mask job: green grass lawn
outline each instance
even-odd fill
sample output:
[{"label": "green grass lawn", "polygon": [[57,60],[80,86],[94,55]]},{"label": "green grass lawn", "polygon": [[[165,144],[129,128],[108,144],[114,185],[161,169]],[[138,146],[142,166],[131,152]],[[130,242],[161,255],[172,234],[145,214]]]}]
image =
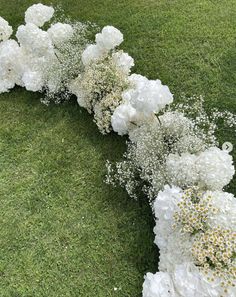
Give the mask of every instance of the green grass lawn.
[{"label": "green grass lawn", "polygon": [[[0,200],[1,204],[0,225],[0,297],[105,297],[109,296],[136,297],[140,296],[144,272],[157,270],[157,250],[153,244],[153,220],[148,206],[132,201],[121,189],[113,189],[103,183],[106,159],[118,160],[125,149],[125,139],[113,134],[106,136],[100,135],[91,117],[73,101],[63,105],[46,107],[39,102],[40,96],[18,88],[11,92],[0,96]],[[182,93],[189,94],[205,95],[209,109],[214,106],[236,112],[236,0],[230,0],[127,0],[74,0],[60,1],[40,1],[46,4],[60,4],[67,14],[74,19],[89,20],[101,26],[110,24],[120,28],[126,38],[122,48],[133,56],[136,62],[135,71],[151,78],[159,78],[168,85],[177,99]],[[0,15],[7,19],[14,28],[23,22],[24,12],[29,5],[38,2],[26,0],[0,0]],[[236,145],[235,134],[229,131],[221,131],[221,142],[230,141],[235,145],[234,156],[236,158]],[[229,188],[236,195],[235,178]]]}]

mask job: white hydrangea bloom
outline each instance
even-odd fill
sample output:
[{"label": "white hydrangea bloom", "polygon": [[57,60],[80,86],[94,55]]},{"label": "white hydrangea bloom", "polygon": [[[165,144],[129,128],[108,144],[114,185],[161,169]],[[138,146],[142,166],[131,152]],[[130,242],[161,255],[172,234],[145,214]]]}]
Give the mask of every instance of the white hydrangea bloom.
[{"label": "white hydrangea bloom", "polygon": [[170,235],[173,231],[172,226],[174,222],[173,219],[173,215],[178,209],[178,203],[181,199],[182,191],[180,188],[174,187],[165,186],[164,190],[159,192],[159,193],[153,204],[153,209],[156,219],[156,225],[154,228],[155,238],[154,243],[161,249],[167,249],[168,239]]},{"label": "white hydrangea bloom", "polygon": [[158,112],[168,104],[173,103],[173,96],[170,91],[168,87],[163,85],[160,80],[149,80],[145,77],[136,74],[132,74],[129,79],[133,87],[125,93],[131,104],[137,111],[142,112],[147,114],[154,113]]},{"label": "white hydrangea bloom", "polygon": [[120,45],[123,41],[123,34],[116,28],[112,26],[107,26],[103,28],[101,33],[96,34],[96,44],[102,49],[104,49],[108,51],[114,49],[115,47]]},{"label": "white hydrangea bloom", "polygon": [[133,85],[132,89],[141,88],[145,86],[148,82],[149,81],[148,78],[139,74],[134,74],[136,73],[129,75],[129,80],[132,85]]},{"label": "white hydrangea bloom", "polygon": [[199,179],[199,177],[196,165],[197,165],[197,161],[198,157],[196,155],[188,153],[185,153],[181,155],[181,156],[177,154],[171,154],[167,157],[166,162],[166,170],[171,184],[176,185],[182,187],[189,187],[194,185],[198,183]]},{"label": "white hydrangea bloom", "polygon": [[[159,269],[159,270],[164,271],[172,272],[176,265],[183,264],[181,263],[185,262],[193,261],[193,259],[191,251],[193,239],[190,234],[182,234],[180,230],[175,230],[174,232],[172,228],[172,232],[164,235],[167,238],[166,243],[166,247],[164,248],[160,248]],[[158,232],[157,235],[155,239],[155,243],[159,243],[157,239],[160,233]],[[157,221],[156,224],[157,228],[160,222],[161,221]],[[159,232],[160,230],[160,226],[158,230]],[[164,233],[163,230],[162,233]]]},{"label": "white hydrangea bloom", "polygon": [[8,92],[7,91],[15,86],[15,84],[22,85],[22,83],[21,78],[24,70],[25,58],[23,54],[21,49],[16,41],[12,40],[7,40],[1,43],[0,44],[0,93],[4,92]]},{"label": "white hydrangea bloom", "polygon": [[149,273],[146,274],[144,284],[143,282],[143,287],[142,296],[145,297],[180,297],[175,290],[170,276],[168,273],[164,272],[159,272],[155,274]]},{"label": "white hydrangea bloom", "polygon": [[218,278],[213,282],[207,280],[207,276],[201,273],[195,265],[191,263],[184,263],[177,266],[173,274],[172,279],[174,286],[181,297],[217,297],[222,296],[233,297],[233,295],[228,295],[223,294],[223,289],[220,284],[220,280]]},{"label": "white hydrangea bloom", "polygon": [[203,189],[216,190],[220,190],[230,182],[235,172],[233,164],[233,160],[231,155],[226,151],[221,150],[216,147],[211,147],[197,155],[186,153],[182,154],[181,156],[177,154],[170,154],[167,158],[166,162],[166,166],[169,178],[172,184],[183,187],[196,185]]},{"label": "white hydrangea bloom", "polygon": [[43,77],[42,79],[42,75],[40,72],[32,71],[25,71],[23,75],[22,80],[26,89],[26,90],[35,92],[40,91],[41,91],[44,84]]},{"label": "white hydrangea bloom", "polygon": [[9,39],[13,31],[12,27],[9,24],[6,20],[1,17],[0,18],[0,41],[5,41]]},{"label": "white hydrangea bloom", "polygon": [[236,287],[230,287],[226,293],[221,285],[222,280],[217,278],[213,281],[208,281],[208,275],[203,274],[192,262],[186,262],[176,266],[172,273],[159,272],[154,275],[151,273],[147,273],[143,286],[143,297],[160,297],[164,296],[185,297],[217,297],[221,296],[228,297],[235,297],[236,291]]},{"label": "white hydrangea bloom", "polygon": [[82,61],[85,66],[89,65],[92,62],[101,59],[104,54],[105,54],[104,50],[103,50],[95,44],[91,44],[90,46],[89,44],[82,54]]},{"label": "white hydrangea bloom", "polygon": [[153,206],[155,215],[157,219],[156,222],[156,226],[154,227],[155,239],[154,241],[160,249],[160,258],[159,269],[165,271],[172,271],[175,265],[182,263],[184,261],[189,261],[192,259],[191,252],[192,241],[190,235],[186,234],[181,234],[180,229],[173,229],[174,220],[173,216],[176,211],[178,211],[178,204],[181,200],[182,195],[182,191],[180,188],[174,187],[165,186],[164,191],[160,191],[155,201]]},{"label": "white hydrangea bloom", "polygon": [[45,56],[49,54],[53,53],[53,47],[52,42],[47,32],[44,31],[39,28],[35,25],[31,23],[27,23],[29,24],[19,26],[17,31],[16,36],[20,44],[24,49],[24,50],[29,52],[31,54],[38,56]]},{"label": "white hydrangea bloom", "polygon": [[[25,87],[30,91],[41,91],[44,86],[45,88],[48,83],[47,73],[48,67],[50,67],[57,60],[55,55],[53,53],[45,55],[46,56],[36,56],[23,49],[23,52],[25,52],[26,59],[24,65],[25,67],[22,79]],[[54,76],[56,80],[59,77],[55,76]]]},{"label": "white hydrangea bloom", "polygon": [[73,33],[73,29],[71,25],[58,22],[58,23],[51,25],[51,27],[47,31],[54,45],[58,45],[69,40],[72,37]]},{"label": "white hydrangea bloom", "polygon": [[234,231],[236,231],[236,200],[233,194],[225,192],[219,191],[207,191],[204,195],[205,197],[210,196],[212,197],[211,202],[212,206],[219,210],[216,214],[210,214],[209,221],[208,219],[208,224],[212,227],[219,226],[226,229],[230,229]]},{"label": "white hydrangea bloom", "polygon": [[112,129],[120,135],[124,135],[128,133],[130,127],[130,123],[134,118],[136,114],[136,110],[129,104],[122,104],[116,108],[111,118]]},{"label": "white hydrangea bloom", "polygon": [[231,155],[226,151],[220,149],[216,147],[212,147],[207,150],[201,153],[198,158],[197,163],[197,169],[199,174],[200,180],[201,185],[211,190],[220,190],[230,182],[235,172],[233,164],[233,159]]},{"label": "white hydrangea bloom", "polygon": [[171,221],[172,224],[173,215],[178,209],[178,203],[181,199],[182,194],[182,190],[179,188],[174,186],[172,187],[166,185],[163,191],[160,191],[153,205],[153,206],[155,217],[161,220]]},{"label": "white hydrangea bloom", "polygon": [[35,24],[36,26],[40,27],[42,26],[51,19],[54,13],[54,11],[53,7],[47,6],[40,3],[39,4],[35,4],[31,6],[26,10],[25,15],[25,20],[26,24],[29,23]]},{"label": "white hydrangea bloom", "polygon": [[112,57],[115,63],[125,74],[129,74],[129,73],[131,69],[134,65],[134,59],[126,53],[122,52],[115,52],[117,53],[113,53]]},{"label": "white hydrangea bloom", "polygon": [[15,84],[14,81],[8,79],[2,78],[0,80],[0,94],[2,93],[9,92],[10,89],[14,88]]}]

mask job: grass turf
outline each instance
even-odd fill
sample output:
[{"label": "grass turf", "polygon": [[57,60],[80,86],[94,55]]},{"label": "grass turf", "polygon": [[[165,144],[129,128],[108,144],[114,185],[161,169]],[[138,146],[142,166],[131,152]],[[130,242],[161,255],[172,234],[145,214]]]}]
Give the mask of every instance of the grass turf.
[{"label": "grass turf", "polygon": [[[153,244],[152,218],[147,205],[141,205],[129,199],[125,193],[119,189],[113,189],[103,184],[105,169],[104,163],[107,158],[118,160],[125,148],[125,140],[115,135],[103,136],[99,134],[90,116],[73,102],[59,106],[45,107],[39,103],[40,95],[27,92],[19,88],[0,96],[0,197],[1,205],[0,228],[0,296],[7,297],[65,297],[140,296],[143,273],[157,270],[157,252]],[[164,83],[169,85],[176,98],[183,92],[188,95],[197,94],[205,95],[209,109],[214,106],[236,112],[236,48],[235,44],[236,28],[236,9],[235,0],[210,1],[180,0],[118,0],[68,0],[66,1],[40,1],[46,4],[60,4],[67,14],[75,19],[89,20],[101,26],[111,24],[121,29],[125,37],[123,48],[133,56],[136,62],[135,71],[151,78],[160,78]],[[0,15],[7,19],[15,28],[22,23],[25,9],[37,1],[21,0],[0,1]],[[236,146],[235,135],[228,131],[221,131],[221,142],[230,141]],[[228,188],[236,194],[235,179]]]}]

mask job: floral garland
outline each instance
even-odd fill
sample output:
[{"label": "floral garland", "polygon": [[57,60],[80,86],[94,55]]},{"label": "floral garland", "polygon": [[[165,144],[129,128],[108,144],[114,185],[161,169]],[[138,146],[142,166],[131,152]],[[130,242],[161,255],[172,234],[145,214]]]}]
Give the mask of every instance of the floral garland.
[{"label": "floral garland", "polygon": [[108,172],[107,182],[116,185],[117,183],[125,188],[131,197],[138,199],[140,191],[144,192],[148,197],[156,219],[155,234],[155,244],[159,247],[160,253],[159,271],[155,274],[147,273],[143,286],[143,297],[199,297],[236,296],[236,201],[233,195],[222,190],[231,180],[235,172],[232,157],[227,150],[218,148],[219,144],[215,135],[218,120],[223,119],[228,126],[235,130],[236,124],[236,116],[228,112],[213,110],[210,116],[204,110],[203,97],[193,97],[178,104],[173,103],[173,96],[168,87],[162,84],[160,80],[150,80],[138,74],[129,74],[134,62],[132,57],[117,48],[123,42],[123,35],[119,30],[111,26],[104,27],[101,32],[96,34],[95,43],[89,41],[89,33],[97,27],[93,25],[76,22],[63,23],[54,21],[46,31],[42,29],[45,23],[52,20],[55,10],[51,7],[36,3],[25,11],[25,24],[18,27],[16,34],[17,41],[9,39],[13,31],[7,21],[0,17],[0,93],[7,92],[16,85],[24,87],[30,91],[44,93],[43,103],[49,104],[51,100],[58,103],[75,95],[79,105],[87,109],[92,114],[100,132],[104,134],[114,131],[121,135],[129,134],[127,150],[122,161],[115,164],[107,163]]}]

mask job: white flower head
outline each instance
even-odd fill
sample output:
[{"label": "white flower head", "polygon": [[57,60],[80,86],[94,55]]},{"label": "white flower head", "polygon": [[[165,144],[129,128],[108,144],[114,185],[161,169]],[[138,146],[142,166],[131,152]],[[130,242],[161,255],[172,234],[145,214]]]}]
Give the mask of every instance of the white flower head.
[{"label": "white flower head", "polygon": [[91,44],[90,46],[89,44],[82,54],[82,61],[85,67],[86,66],[90,64],[90,63],[95,61],[101,59],[105,53],[104,50],[103,50],[95,44]]},{"label": "white flower head", "polygon": [[77,97],[77,101],[79,105],[80,106],[86,108],[87,108],[86,95],[78,82],[78,79],[74,79],[69,85],[68,87],[69,91]]},{"label": "white flower head", "polygon": [[118,46],[123,42],[123,34],[116,28],[112,26],[107,26],[103,28],[101,33],[96,34],[96,43],[99,47],[108,51],[113,49]]},{"label": "white flower head", "polygon": [[233,164],[233,159],[231,155],[226,151],[220,149],[216,147],[212,147],[207,150],[201,153],[198,158],[197,163],[197,169],[199,173],[200,180],[200,184],[211,190],[220,190],[230,182],[233,177],[235,170]]},{"label": "white flower head", "polygon": [[44,31],[39,28],[34,24],[30,23],[25,24],[27,25],[23,25],[19,26],[17,31],[16,36],[21,46],[27,51],[31,54],[38,56],[45,56],[48,54],[53,52],[53,46],[50,38],[47,32]]},{"label": "white flower head", "polygon": [[143,284],[143,297],[178,297],[178,295],[173,286],[171,278],[169,274],[165,272],[159,272],[155,274],[149,273],[146,274],[144,283]]},{"label": "white flower head", "polygon": [[132,74],[129,79],[132,85],[131,89],[127,91],[127,96],[129,96],[129,100],[131,104],[137,111],[148,114],[153,113],[157,113],[167,105],[173,102],[173,96],[170,91],[168,87],[162,84],[160,80],[149,80],[145,77],[137,74]]},{"label": "white flower head", "polygon": [[25,58],[23,54],[21,49],[16,41],[12,40],[7,40],[0,43],[0,93],[4,92],[8,92],[7,91],[15,86],[15,84],[21,85],[21,79],[24,67],[25,62]]},{"label": "white flower head", "polygon": [[[171,226],[170,230],[166,229],[160,230],[162,226],[158,227],[159,223],[161,226],[161,220],[156,222],[156,226],[159,229],[154,242],[160,249],[159,270],[164,271],[172,272],[176,265],[183,264],[181,263],[186,262],[193,261],[191,250],[192,246],[192,239],[191,235],[187,234],[182,234],[180,230],[173,231],[173,227]],[[165,247],[159,245],[159,234],[161,234],[163,239],[165,239]]]},{"label": "white flower head", "polygon": [[8,39],[11,35],[13,31],[12,28],[6,20],[1,17],[0,18],[0,41],[4,41]]},{"label": "white flower head", "polygon": [[[175,245],[179,245],[178,250],[180,254],[184,249],[185,244],[178,232],[174,232],[173,228],[174,220],[173,215],[178,209],[178,204],[181,199],[183,193],[181,189],[177,187],[173,186],[165,186],[163,191],[160,191],[157,197],[154,202],[153,207],[154,212],[156,219],[156,226],[154,227],[155,239],[155,244],[159,247],[162,252],[165,251],[166,255],[169,253],[171,255],[172,250],[169,250]],[[167,259],[167,255],[164,262],[167,263],[162,265],[163,267],[169,265]],[[183,252],[183,255],[187,253]],[[181,245],[183,247],[181,250]]]},{"label": "white flower head", "polygon": [[193,154],[187,153],[185,153],[181,155],[181,156],[177,154],[169,154],[166,160],[166,169],[170,183],[180,187],[190,187],[197,184],[199,180],[199,176],[197,170],[196,164],[197,160],[197,156]]},{"label": "white flower head", "polygon": [[39,4],[35,4],[31,6],[26,10],[25,15],[25,20],[26,24],[29,23],[35,24],[36,26],[41,27],[53,17],[54,11],[53,7],[47,6],[40,3]]},{"label": "white flower head", "polygon": [[172,281],[177,291],[179,292],[180,296],[193,297],[217,297],[222,296],[223,290],[220,284],[220,280],[211,281],[207,280],[207,276],[200,272],[196,266],[190,262],[187,262],[180,265],[178,265],[173,273]]},{"label": "white flower head", "polygon": [[54,45],[58,45],[69,40],[72,37],[73,33],[73,29],[71,25],[58,22],[58,23],[51,25],[51,27],[47,31]]},{"label": "white flower head", "polygon": [[129,75],[129,80],[133,87],[132,88],[132,89],[141,88],[145,86],[148,82],[149,81],[148,78],[139,74],[134,74],[136,73]]},{"label": "white flower head", "polygon": [[128,133],[130,127],[130,123],[134,118],[136,114],[136,110],[129,104],[120,104],[115,110],[111,118],[112,129],[120,135],[124,135]]},{"label": "white flower head", "polygon": [[177,137],[177,138],[182,136],[188,134],[190,129],[193,129],[194,125],[194,122],[188,118],[182,113],[178,112],[166,111],[163,115],[159,116],[163,129],[170,135]]},{"label": "white flower head", "polygon": [[10,89],[14,88],[15,84],[16,83],[12,80],[8,79],[2,79],[1,77],[0,82],[0,94],[2,93],[9,92]]},{"label": "white flower head", "polygon": [[122,52],[117,52],[112,55],[112,56],[115,63],[125,74],[129,74],[129,73],[131,69],[134,65],[134,59],[126,53]]},{"label": "white flower head", "polygon": [[42,75],[40,72],[32,71],[25,71],[23,75],[22,80],[26,89],[26,90],[35,92],[40,91],[41,91],[44,83],[43,80]]},{"label": "white flower head", "polygon": [[165,186],[164,190],[159,192],[159,193],[153,205],[153,207],[156,218],[161,219],[173,221],[173,216],[174,212],[178,209],[178,203],[181,199],[182,194],[182,190],[179,188],[174,186],[170,187],[171,186]]}]

